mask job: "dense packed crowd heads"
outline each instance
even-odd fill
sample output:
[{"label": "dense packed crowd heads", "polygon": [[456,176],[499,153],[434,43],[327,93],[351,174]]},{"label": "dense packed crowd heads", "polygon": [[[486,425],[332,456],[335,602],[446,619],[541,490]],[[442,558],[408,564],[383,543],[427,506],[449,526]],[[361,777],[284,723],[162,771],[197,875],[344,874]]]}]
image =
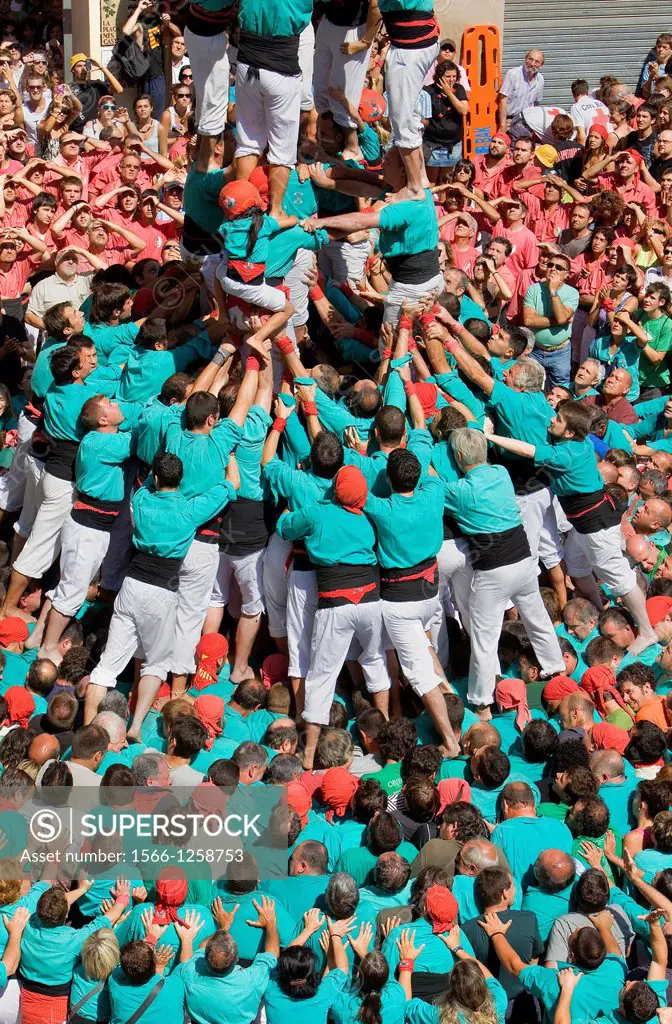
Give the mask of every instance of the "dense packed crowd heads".
[{"label": "dense packed crowd heads", "polygon": [[[471,84],[451,39],[441,39],[431,0],[210,1],[130,8],[108,65],[77,52],[64,69],[61,9],[53,4],[4,4],[0,40],[0,550],[0,766],[0,1021],[4,1024],[249,1024],[297,1016],[314,1024],[669,1023],[672,902],[672,32],[660,31],[635,83],[586,69],[554,117],[544,107],[544,53],[534,50],[506,73],[497,97],[497,132],[473,162],[462,155]],[[191,810],[219,813],[232,796],[278,787],[284,797],[270,833],[288,859],[288,878],[266,878],[252,852],[238,850],[216,879],[100,865],[119,837],[88,840],[89,866],[73,883],[62,872],[65,853],[85,849],[70,832],[50,864],[33,857],[26,821],[55,786],[93,791],[108,809],[120,788],[131,810],[181,810],[177,787],[188,787]]]}]

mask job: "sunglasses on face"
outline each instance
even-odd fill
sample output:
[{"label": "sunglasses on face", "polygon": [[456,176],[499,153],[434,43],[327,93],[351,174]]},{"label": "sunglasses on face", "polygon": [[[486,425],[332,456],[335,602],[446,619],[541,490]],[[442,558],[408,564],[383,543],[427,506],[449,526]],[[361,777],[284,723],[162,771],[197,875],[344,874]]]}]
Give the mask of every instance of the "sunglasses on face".
[{"label": "sunglasses on face", "polygon": [[175,94],[177,99],[178,98],[185,99],[190,99],[191,97],[191,93],[177,93],[179,94]]},{"label": "sunglasses on face", "polygon": [[563,264],[548,262],[548,269],[556,269],[562,271],[564,271],[568,268]]},{"label": "sunglasses on face", "polygon": [[101,110],[109,110],[113,111],[117,109],[116,105],[114,104],[104,104],[101,106]]},{"label": "sunglasses on face", "polygon": [[187,80],[189,80],[193,79],[193,75],[188,73],[182,75],[182,77]]}]

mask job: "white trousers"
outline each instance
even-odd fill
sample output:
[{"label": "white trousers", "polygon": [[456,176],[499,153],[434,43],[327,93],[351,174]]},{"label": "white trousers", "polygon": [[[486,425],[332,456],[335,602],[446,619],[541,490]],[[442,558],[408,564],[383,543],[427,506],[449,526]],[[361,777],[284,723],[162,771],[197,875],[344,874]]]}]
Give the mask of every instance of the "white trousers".
[{"label": "white trousers", "polygon": [[581,534],[573,527],[567,537],[565,549],[567,570],[570,576],[577,578],[589,575],[594,571],[598,578],[604,582],[614,596],[621,597],[633,590],[637,584],[636,572],[630,565],[622,550],[622,537],[620,523],[612,527],[587,534]]},{"label": "white trousers", "polygon": [[471,628],[471,657],[469,670],[468,699],[472,704],[483,705],[492,704],[498,669],[497,649],[505,610],[510,601],[517,608],[544,675],[564,672],[564,662],[557,638],[538,588],[536,563],[529,557],[518,562],[493,569],[474,571],[469,611]]},{"label": "white trousers", "polygon": [[91,528],[76,523],[69,514],[63,525],[61,531],[60,577],[52,598],[52,604],[56,611],[66,616],[75,616],[84,603],[89,585],[99,570],[110,543],[110,532]]},{"label": "white trousers", "polygon": [[356,638],[362,650],[359,658],[368,691],[374,693],[390,689],[390,684],[382,638],[382,613],[380,600],[356,605],[349,603],[338,607],[318,608],[316,612],[311,644],[311,662],[306,678],[304,720],[313,724],[328,725],[331,706],[339,674],[346,659],[352,641]]},{"label": "white trousers", "polygon": [[188,674],[194,672],[196,666],[194,652],[200,638],[213,587],[219,564],[219,553],[217,544],[212,544],[194,539],[181,566],[179,574],[175,630],[171,671],[178,674]]},{"label": "white trousers", "polygon": [[447,611],[453,611],[447,605],[447,599],[451,598],[453,607],[458,613],[465,631],[470,632],[469,617],[469,605],[473,573],[468,544],[463,538],[444,540],[437,557],[439,572],[439,594]]},{"label": "white trousers", "polygon": [[371,47],[354,55],[348,56],[341,52],[341,45],[345,43],[358,42],[366,33],[366,23],[353,29],[335,25],[325,17],[320,21],[315,40],[315,69],[314,82],[315,106],[320,114],[331,112],[336,123],[347,128],[356,128],[356,124],[339,102],[329,96],[329,88],[341,89],[355,108],[359,106],[369,64]]},{"label": "white trousers", "polygon": [[318,265],[325,275],[332,278],[337,284],[345,283],[349,281],[358,282],[365,276],[365,267],[366,261],[372,250],[371,238],[353,244],[345,240],[332,240],[318,252]]},{"label": "white trousers", "polygon": [[17,978],[11,978],[8,982],[7,986],[0,998],[0,1024],[18,1024],[20,1013],[20,987]]},{"label": "white trousers", "polygon": [[316,574],[314,570],[300,571],[291,568],[287,578],[287,628],[289,663],[288,673],[291,678],[304,678],[309,671],[311,656],[311,644],[316,611],[318,603],[318,595]]},{"label": "white trousers", "polygon": [[284,285],[289,289],[291,302],[295,310],[290,322],[295,328],[305,325],[308,319],[309,311],[309,302],[308,298],[309,286],[305,281],[306,274],[313,268],[313,253],[304,249],[299,249],[296,254],[293,266],[284,277]]},{"label": "white trousers", "polygon": [[417,696],[421,697],[439,685],[441,680],[437,678],[431,652],[431,643],[427,636],[439,608],[439,597],[437,596],[418,601],[397,602],[384,600],[381,602],[384,627],[397,654],[401,668],[407,681]]},{"label": "white trousers", "polygon": [[559,534],[556,520],[553,496],[549,488],[545,487],[528,494],[516,494],[516,499],[530,547],[532,559],[536,562],[540,559],[548,570],[560,564],[563,556],[563,546]]},{"label": "white trousers", "polygon": [[74,488],[72,481],[62,480],[45,471],[40,479],[37,489],[37,512],[33,526],[25,546],[16,561],[14,567],[17,571],[30,578],[39,579],[44,575],[58,556],[60,551],[62,526],[72,507]]},{"label": "white trousers", "polygon": [[168,590],[126,577],[116,598],[106,643],[99,662],[91,674],[90,681],[94,684],[111,688],[116,686],[118,676],[123,671],[137,651],[142,651],[141,675],[155,675],[164,682],[170,670],[175,633],[177,591]]},{"label": "white trousers", "polygon": [[213,584],[210,605],[214,607],[226,607],[230,602],[231,591],[234,577],[240,591],[242,614],[249,616],[261,615],[264,610],[263,569],[264,548],[258,551],[243,555],[232,555],[220,551],[217,571]]},{"label": "white trousers", "polygon": [[405,300],[419,302],[429,297],[434,292],[442,292],[445,288],[445,283],[442,274],[437,274],[425,283],[417,284],[405,284],[392,280],[384,301],[384,323],[397,323],[401,306]]},{"label": "white trousers", "polygon": [[[235,154],[236,159],[247,155],[261,155],[268,146],[268,161],[270,165],[293,167],[296,163],[302,86],[301,75],[287,76],[263,69],[258,71],[238,62],[236,76],[236,127],[238,143]],[[254,73],[247,77],[251,69]]]},{"label": "white trousers", "polygon": [[439,55],[439,41],[431,46],[420,49],[402,49],[390,44],[385,61],[385,78],[389,111],[389,118],[392,131],[390,144],[413,150],[422,145],[422,122],[417,108],[420,94],[425,79],[432,65]]},{"label": "white trousers", "polygon": [[213,36],[200,36],[185,28],[184,35],[191,64],[196,101],[195,117],[198,131],[201,135],[214,137],[219,135],[226,126],[229,91],[229,81],[228,34],[223,32]]},{"label": "white trousers", "polygon": [[265,550],[263,561],[263,590],[268,618],[268,627],[270,636],[276,638],[287,638],[287,561],[292,551],[292,543],[281,538],[277,533],[273,533]]},{"label": "white trousers", "polygon": [[315,42],[315,32],[311,21],[299,36],[298,60],[301,71],[301,90],[300,111],[310,111],[314,108],[313,89]]},{"label": "white trousers", "polygon": [[[27,477],[31,464],[35,465],[35,460],[30,454],[31,444],[35,426],[22,412],[19,417],[17,431],[17,445],[13,461],[7,472],[0,475],[0,509],[9,512],[15,512],[23,507]],[[40,474],[34,472],[35,486]]]}]

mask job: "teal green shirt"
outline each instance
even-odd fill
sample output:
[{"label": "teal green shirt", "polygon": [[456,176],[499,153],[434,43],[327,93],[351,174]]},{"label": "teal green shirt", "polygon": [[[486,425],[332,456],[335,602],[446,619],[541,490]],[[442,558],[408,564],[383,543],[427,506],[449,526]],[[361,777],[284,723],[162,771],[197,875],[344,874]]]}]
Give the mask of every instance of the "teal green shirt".
[{"label": "teal green shirt", "polygon": [[[258,890],[249,893],[234,895],[227,890],[225,882],[219,881],[214,885],[213,898],[220,898],[225,911],[231,911],[237,904],[239,908],[230,927],[229,932],[236,943],[240,960],[252,960],[263,951],[265,939],[264,930],[247,924],[247,920],[256,921],[258,915],[253,902],[260,903],[264,893]],[[281,948],[287,947],[293,936],[296,924],[283,905],[274,901]]]},{"label": "teal green shirt", "polygon": [[364,511],[375,527],[377,539],[376,552],[379,564],[384,568],[410,568],[436,555],[443,544],[443,529],[442,512],[443,484],[437,477],[426,477],[420,480],[413,493],[407,496],[397,493],[392,494],[390,498],[378,498],[369,494]]},{"label": "teal green shirt", "polygon": [[253,264],[266,264],[269,248],[270,236],[279,230],[279,226],[275,220],[269,216],[265,216],[251,253],[248,255],[249,238],[253,223],[253,218],[243,216],[230,220],[224,220],[220,226],[219,233],[223,240],[226,251],[230,259],[245,260]]},{"label": "teal green shirt", "polygon": [[174,421],[179,421],[184,407],[178,404],[166,405],[157,397],[153,397],[145,406],[139,415],[138,422],[137,455],[140,460],[149,465],[153,462],[154,457],[164,444],[166,431],[169,424]]},{"label": "teal green shirt", "polygon": [[213,347],[205,331],[176,348],[168,350],[157,350],[134,347],[129,349],[119,388],[119,398],[129,401],[147,401],[159,394],[166,380],[175,373],[184,371],[192,363],[200,359],[209,360],[213,352]]},{"label": "teal green shirt", "polygon": [[[391,930],[382,945],[382,952],[388,962],[391,977],[396,971],[400,958],[397,941],[403,931],[407,930],[416,947],[425,946],[415,961],[415,972],[428,973],[447,973],[452,969],[455,960],[451,951],[433,930],[432,925],[421,917],[409,924],[401,925]],[[470,942],[466,935],[460,929],[460,944],[465,951],[473,956],[474,952]]]},{"label": "teal green shirt", "polygon": [[578,494],[590,494],[602,490],[604,485],[603,480],[599,472],[594,448],[588,437],[582,441],[562,440],[551,443],[545,441],[537,445],[534,461],[536,466],[542,466],[548,473],[551,483],[551,488],[556,495],[563,496]]},{"label": "teal green shirt", "polygon": [[35,912],[28,921],[21,940],[21,973],[27,980],[44,984],[48,980],[49,985],[55,987],[69,984],[84,941],[97,930],[104,927],[111,928],[111,923],[106,916],[98,916],[88,924],[77,930],[68,925],[53,927],[44,927]]},{"label": "teal green shirt", "polygon": [[575,883],[573,882],[565,888],[555,893],[548,893],[533,885],[527,889],[523,898],[522,909],[530,911],[536,916],[540,934],[542,941],[546,941],[557,918],[569,913],[570,899]]},{"label": "teal green shirt", "polygon": [[550,818],[526,817],[517,817],[499,823],[492,834],[492,842],[504,851],[515,879],[523,879],[530,868],[536,861],[540,853],[548,849],[557,849],[571,855],[573,841],[571,833],[564,823]]},{"label": "teal green shirt", "polygon": [[[377,861],[377,856],[366,847],[360,847],[345,851],[336,865],[336,871],[344,871],[352,875],[360,888],[373,880],[373,874]],[[416,847],[402,839],[395,852],[412,864],[418,852]]]},{"label": "teal green shirt", "polygon": [[621,989],[627,975],[627,968],[624,960],[617,956],[608,954],[600,967],[592,971],[577,968],[571,964],[559,962],[556,970],[539,966],[527,966],[520,972],[519,979],[524,988],[541,1001],[547,1014],[552,1015],[560,993],[558,971],[568,967],[583,975],[579,981],[571,1000],[571,1016],[573,1021],[579,1022],[617,1009]]},{"label": "teal green shirt", "polygon": [[241,0],[238,19],[242,31],[268,37],[298,36],[308,24],[313,12],[313,0],[289,0],[280,4],[269,4],[262,0]]},{"label": "teal green shirt", "polygon": [[[141,918],[143,913],[148,909],[154,914],[155,906],[151,901],[134,906],[128,918],[122,923],[117,931],[121,948],[128,942],[143,939],[145,935],[145,929]],[[206,939],[216,931],[216,926],[209,908],[201,905],[184,903],[179,909],[179,916],[183,919],[188,911],[196,912],[203,922],[202,926],[198,934],[199,943]],[[170,923],[161,936],[161,945],[169,946],[173,950],[174,956],[178,952],[180,944],[174,923]],[[168,966],[167,970],[177,967],[177,963],[174,959]]]},{"label": "teal green shirt", "polygon": [[[381,992],[381,1018],[382,1024],[403,1024],[406,1008],[406,997],[403,989],[398,982],[390,979]],[[358,1015],[363,1001],[361,996],[355,992],[345,993],[340,994],[330,1011],[330,1018],[337,1024],[358,1024]]]},{"label": "teal green shirt", "polygon": [[623,368],[631,373],[633,383],[626,395],[627,401],[634,402],[640,394],[639,369],[641,350],[634,336],[629,334],[621,338],[614,354],[610,353],[610,344],[612,340],[611,335],[598,336],[591,342],[588,353],[589,357],[597,360],[606,367],[606,376],[615,368]]},{"label": "teal green shirt", "polygon": [[[538,315],[552,319],[552,302],[549,288],[545,282],[535,282],[527,289],[524,299],[524,307],[533,309]],[[533,332],[537,343],[544,348],[555,348],[567,341],[571,335],[572,329],[572,319],[565,325],[555,324],[545,328],[536,328]],[[575,312],[579,303],[579,292],[569,285],[563,284],[557,290],[558,297],[563,306]]]},{"label": "teal green shirt", "polygon": [[[101,991],[89,997],[77,1014],[87,1020],[96,1021],[108,1021],[110,1017],[110,1005],[108,988],[106,983]],[[89,994],[100,983],[96,980],[88,978],[80,961],[74,969],[70,994],[70,1010]]]},{"label": "teal green shirt", "polygon": [[546,443],[548,434],[548,426],[555,413],[542,392],[519,392],[499,381],[495,381],[489,400],[490,407],[497,413],[498,427],[503,436],[515,438],[534,445]]},{"label": "teal green shirt", "polygon": [[102,323],[96,324],[86,323],[84,333],[94,341],[98,355],[99,365],[105,366],[109,363],[124,363],[133,345],[141,328],[134,322],[129,321],[114,325]]},{"label": "teal green shirt", "polygon": [[382,255],[386,258],[415,254],[435,249],[439,241],[437,216],[432,194],[426,188],[424,200],[404,200],[389,205],[381,209],[379,219],[380,230],[379,245]]},{"label": "teal green shirt", "polygon": [[[197,225],[203,231],[212,234],[216,233],[224,220],[225,213],[218,203],[219,195],[227,180],[227,172],[223,169],[217,169],[204,172],[197,171],[194,163],[191,163],[185,180],[183,200],[185,212]],[[216,0],[218,5],[217,10],[230,4],[223,4],[220,0]],[[209,5],[199,0],[199,6],[207,7]]]},{"label": "teal green shirt", "polygon": [[349,512],[334,502],[323,501],[306,508],[302,511],[291,512],[279,518],[276,529],[279,535],[286,540],[304,539],[308,554],[315,564],[327,566],[344,564],[361,565],[376,565],[376,558],[374,553],[375,533],[367,517]]},{"label": "teal green shirt", "polygon": [[294,921],[302,920],[305,912],[315,906],[319,906],[324,910],[324,895],[331,876],[327,874],[323,875],[315,875],[301,874],[278,880],[262,881],[259,888],[285,907]]},{"label": "teal green shirt", "polygon": [[261,483],[261,459],[267,434],[272,424],[272,420],[268,413],[259,405],[253,405],[246,418],[241,437],[236,452],[236,457],[240,478],[240,487],[238,493],[239,498],[260,502],[264,497],[264,492]]},{"label": "teal green shirt", "polygon": [[230,483],[224,482],[205,493],[189,499],[174,491],[158,492],[146,487],[139,488],[132,500],[133,524],[133,543],[138,550],[153,555],[170,558],[184,558],[194,537],[196,528],[215,516],[230,500],[235,500],[235,491]]},{"label": "teal green shirt", "polygon": [[312,504],[324,498],[332,486],[334,481],[318,477],[309,471],[305,471],[293,469],[276,457],[263,468],[262,477],[269,485],[275,498],[281,497],[286,499],[291,511],[295,511],[303,506]]},{"label": "teal green shirt", "polygon": [[308,219],[317,213],[318,208],[314,188],[310,177],[303,183],[299,178],[295,168],[291,168],[287,186],[283,200],[283,211],[290,216],[296,216],[299,220]]},{"label": "teal green shirt", "polygon": [[50,360],[52,354],[56,351],[64,347],[68,343],[49,337],[43,344],[37,357],[32,371],[31,382],[31,389],[37,398],[41,398],[45,397],[49,388],[53,383],[53,374],[51,373]]},{"label": "teal green shirt", "polygon": [[98,367],[80,383],[72,382],[64,385],[52,384],[46,395],[44,405],[44,429],[49,436],[58,440],[80,441],[85,431],[79,421],[82,408],[88,399],[97,394],[103,394],[110,398],[114,398],[118,390],[121,370],[117,367]]},{"label": "teal green shirt", "polygon": [[264,1002],[268,1024],[287,1024],[287,1021],[293,1018],[313,1024],[326,1024],[328,1014],[332,1005],[345,990],[348,984],[348,976],[338,969],[334,969],[321,981],[315,995],[307,999],[293,999],[283,992],[272,974],[265,993]]},{"label": "teal green shirt", "polygon": [[42,894],[50,888],[50,883],[46,882],[36,882],[31,887],[27,894],[15,902],[10,904],[6,904],[2,906],[0,916],[0,957],[4,954],[9,937],[7,931],[3,918],[5,915],[10,920],[18,908],[27,908],[30,912],[32,916],[35,913],[38,901]]},{"label": "teal green shirt", "polygon": [[90,430],[83,439],[78,449],[75,467],[76,485],[78,491],[91,497],[109,501],[121,501],[124,496],[124,461],[129,458],[134,449],[135,435],[129,431],[119,431],[113,434]]},{"label": "teal green shirt", "polygon": [[463,478],[453,483],[444,484],[444,501],[446,510],[452,513],[465,534],[470,535],[504,532],[521,524],[520,514],[510,476],[504,466],[483,464],[469,470]]},{"label": "teal green shirt", "polygon": [[174,418],[168,422],[165,431],[165,450],[176,455],[181,459],[184,470],[179,492],[188,498],[205,493],[211,488],[223,483],[231,452],[240,441],[242,434],[241,428],[229,418],[222,419],[209,434],[193,432],[182,428],[180,421]]},{"label": "teal green shirt", "polygon": [[[111,975],[108,983],[111,1008],[110,1024],[125,1024],[142,1004],[159,980],[160,976],[156,974],[143,985],[131,984],[121,967],[117,967]],[[142,1015],[142,1024],[180,1024],[183,1018],[183,1007],[185,996],[185,990],[181,975],[181,968],[164,978],[164,983],[151,1005]]]},{"label": "teal green shirt", "polygon": [[225,1015],[227,1024],[248,1024],[255,1019],[271,973],[277,962],[276,957],[270,954],[262,953],[256,956],[251,966],[245,970],[239,964],[224,974],[213,973],[209,968],[202,950],[198,950],[192,958],[182,966],[182,977],[186,994],[187,1010],[194,1024],[221,1024]]},{"label": "teal green shirt", "polygon": [[329,243],[328,233],[323,229],[319,229],[312,233],[306,232],[299,224],[287,230],[281,230],[275,233],[270,239],[266,263],[266,275],[270,278],[284,278],[291,269],[294,263],[296,255],[299,249],[316,252]]},{"label": "teal green shirt", "polygon": [[[406,1005],[405,1021],[409,1024],[440,1024],[440,1011],[439,1007],[418,998],[413,998]],[[506,992],[497,979],[490,977],[485,980],[495,1005],[498,1024],[504,1024],[508,1003]],[[469,1024],[469,1017],[465,1017],[462,1013],[458,1013],[458,1021],[462,1024]],[[385,1019],[384,1024],[388,1024]]]}]

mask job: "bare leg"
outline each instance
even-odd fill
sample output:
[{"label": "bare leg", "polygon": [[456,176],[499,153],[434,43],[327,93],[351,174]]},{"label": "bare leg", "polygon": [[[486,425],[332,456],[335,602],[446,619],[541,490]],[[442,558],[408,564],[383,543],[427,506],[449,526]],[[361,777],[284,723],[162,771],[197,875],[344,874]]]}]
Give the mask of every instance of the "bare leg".
[{"label": "bare leg", "polygon": [[235,650],[235,657],[230,676],[231,682],[237,683],[255,674],[249,665],[249,659],[259,628],[261,615],[248,616],[241,614],[236,631]]},{"label": "bare leg", "polygon": [[11,563],[14,564],[14,563],[21,553],[27,541],[27,538],[21,536],[15,531],[12,546]]},{"label": "bare leg", "polygon": [[425,187],[427,187],[428,181],[425,170],[423,155],[420,147],[413,149],[398,147],[403,161],[407,180],[407,187],[410,194],[416,196],[421,196]]},{"label": "bare leg", "polygon": [[440,737],[448,757],[455,757],[459,752],[459,748],[448,717],[448,713],[443,695],[438,685],[421,697],[423,703],[432,718],[435,728]]},{"label": "bare leg", "polygon": [[295,701],[296,715],[297,722],[302,718],[305,702],[305,677],[291,677],[290,682]]},{"label": "bare leg", "polygon": [[174,699],[178,697],[183,696],[187,688],[187,674],[177,674],[173,673],[171,684],[171,699]]},{"label": "bare leg", "polygon": [[278,165],[269,165],[269,188],[270,194],[269,211],[269,215],[278,221],[282,225],[287,218],[282,209],[282,204],[287,186],[291,168]]},{"label": "bare leg", "polygon": [[67,616],[57,611],[52,606],[50,614],[47,622],[43,644],[40,652],[42,657],[46,657],[58,664],[61,662],[57,652],[57,646],[62,634],[71,620],[71,616]]},{"label": "bare leg", "polygon": [[300,126],[300,137],[307,141],[315,142],[317,137],[317,131],[318,115],[316,109],[312,108],[310,111],[301,111]]},{"label": "bare leg", "polygon": [[100,703],[107,692],[107,688],[100,685],[89,683],[86,690],[84,709],[84,724],[87,725],[91,723],[95,717]]},{"label": "bare leg", "polygon": [[198,172],[203,173],[207,172],[211,160],[213,156],[216,142],[216,137],[198,135],[197,140],[195,158],[195,168]]},{"label": "bare leg", "polygon": [[386,719],[389,719],[390,689],[374,693],[370,695],[375,707],[383,713]]},{"label": "bare leg", "polygon": [[590,575],[578,578],[572,578],[575,586],[582,596],[589,600],[601,611],[604,606],[604,599],[594,577],[591,573]]},{"label": "bare leg", "polygon": [[248,180],[251,174],[257,166],[259,162],[259,155],[251,154],[237,158],[234,162],[235,163],[236,177],[239,180]]},{"label": "bare leg", "polygon": [[559,565],[547,570],[548,575],[552,588],[556,594],[560,604],[561,610],[564,609],[568,599],[565,576],[564,564],[561,562]]},{"label": "bare leg", "polygon": [[223,619],[224,611],[224,607],[210,606],[207,611],[202,631],[203,634],[211,633],[215,633],[219,631]]},{"label": "bare leg", "polygon": [[161,681],[158,676],[150,675],[145,675],[140,680],[138,685],[136,706],[130,729],[128,730],[127,737],[130,741],[140,741],[141,735],[141,726],[152,704],[161,685]]},{"label": "bare leg", "polygon": [[288,642],[287,637],[274,637],[273,640],[279,653],[287,655],[288,653]]},{"label": "bare leg", "polygon": [[629,648],[629,653],[635,655],[658,642],[658,637],[650,623],[646,609],[646,597],[639,587],[635,586],[632,591],[623,596],[623,603],[634,618],[639,632],[637,637]]},{"label": "bare leg", "polygon": [[389,694],[390,715],[394,718],[398,718],[403,717],[401,702],[401,694],[400,679],[401,671],[397,655],[395,650],[388,650],[386,654],[387,667],[391,682],[391,687]]},{"label": "bare leg", "polygon": [[13,615],[18,608],[20,600],[29,582],[29,577],[26,576],[14,569],[12,572],[4,603],[0,613],[1,616]]},{"label": "bare leg", "polygon": [[305,723],[305,733],[306,743],[303,756],[303,762],[305,770],[312,770],[313,766],[316,749],[320,734],[321,726],[313,723]]}]

